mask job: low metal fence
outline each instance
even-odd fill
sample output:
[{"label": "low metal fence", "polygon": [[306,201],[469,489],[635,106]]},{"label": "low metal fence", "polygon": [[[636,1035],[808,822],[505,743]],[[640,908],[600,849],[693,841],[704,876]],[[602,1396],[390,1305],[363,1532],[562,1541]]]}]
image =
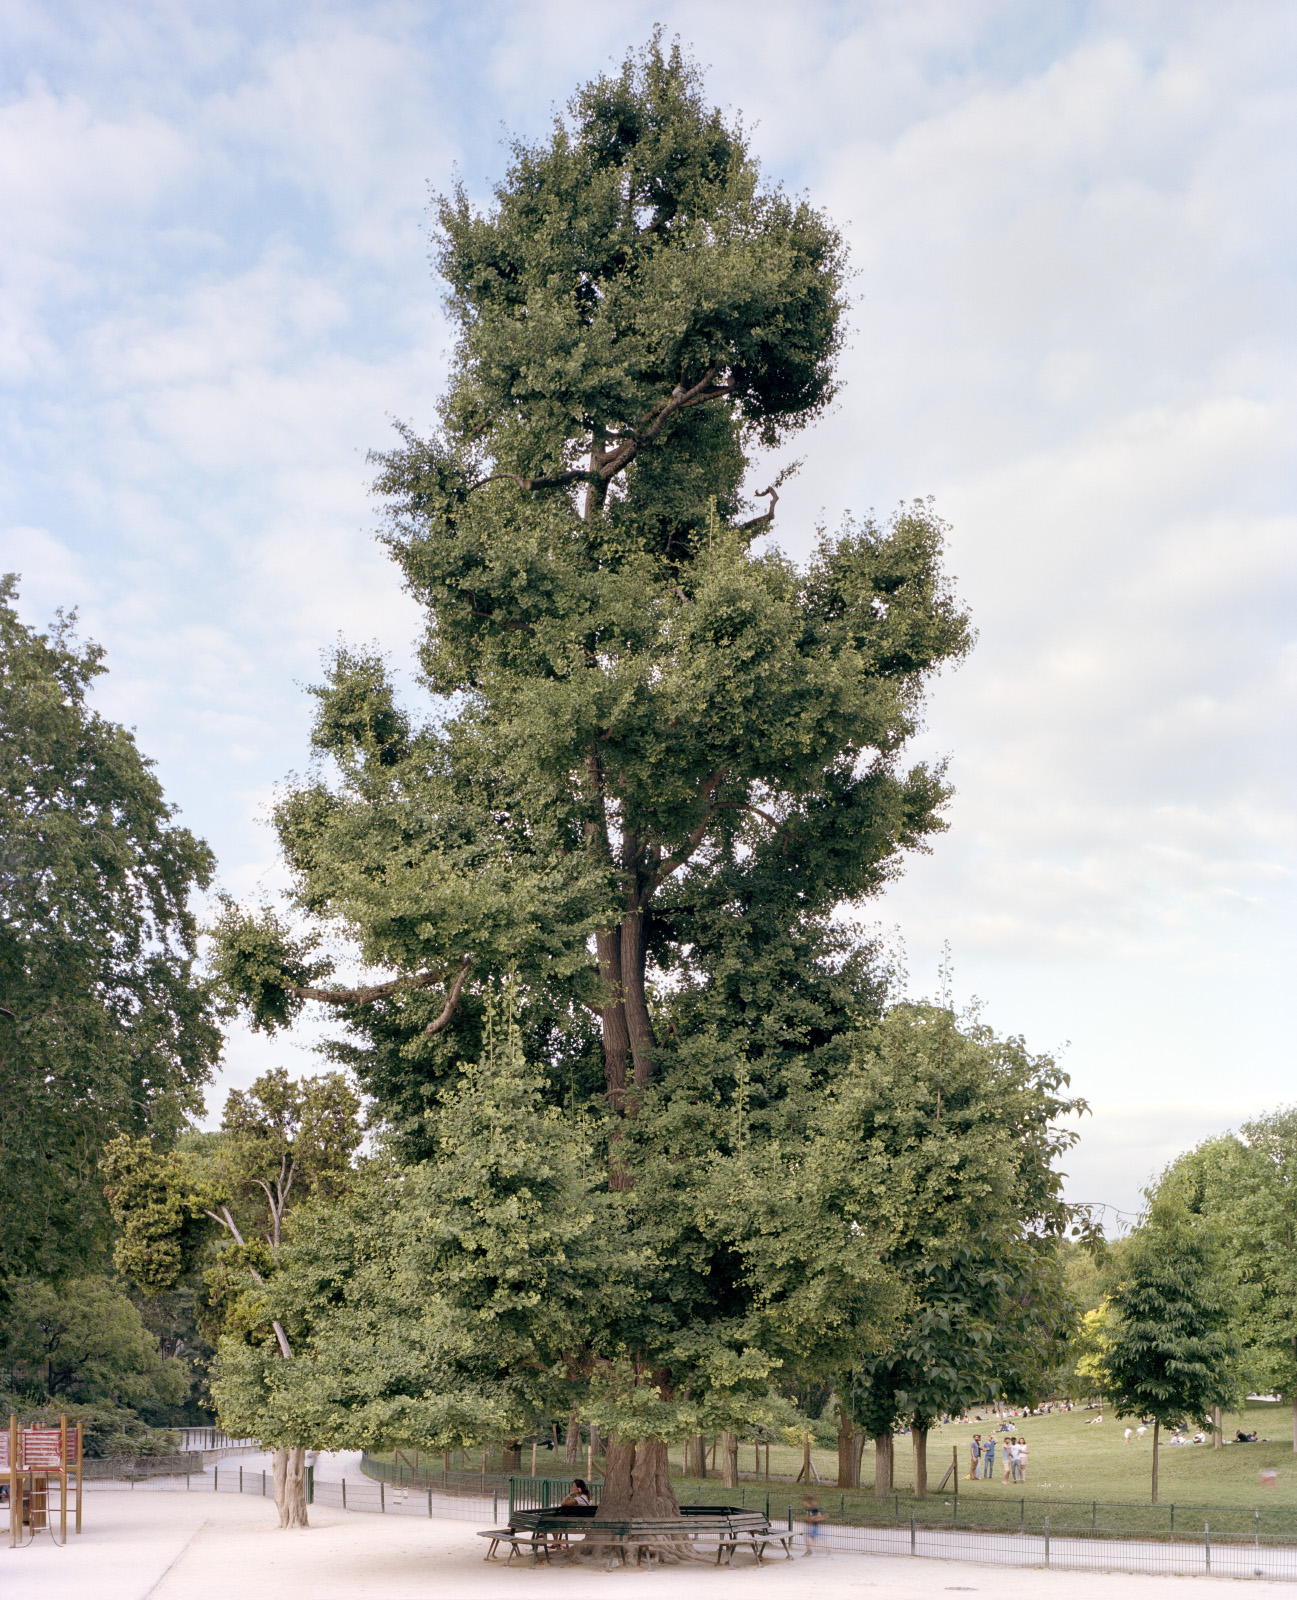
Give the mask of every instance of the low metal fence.
[{"label": "low metal fence", "polygon": [[806,1535],[809,1547],[825,1552],[851,1552],[945,1560],[1008,1567],[1039,1567],[1081,1571],[1176,1575],[1204,1575],[1228,1578],[1297,1581],[1297,1539],[1267,1539],[1218,1532],[1206,1523],[1198,1530],[1182,1529],[1175,1540],[1133,1539],[1116,1530],[1099,1529],[1085,1536],[1054,1533],[1047,1517],[1040,1532],[999,1534],[925,1526],[912,1517],[908,1526],[868,1527],[822,1524],[813,1529],[790,1516],[791,1526]]},{"label": "low metal fence", "polygon": [[[998,1531],[921,1520],[916,1509],[893,1499],[891,1523],[864,1525],[832,1520],[831,1495],[817,1496],[827,1520],[809,1525],[791,1504],[767,1503],[767,1496],[747,1484],[738,1491],[741,1501],[802,1536],[810,1550],[821,1556],[841,1553],[949,1561],[993,1566],[1250,1579],[1297,1582],[1297,1537],[1265,1532],[1262,1515],[1253,1513],[1251,1534],[1219,1528],[1213,1520],[1186,1527],[1187,1509],[1178,1507],[1176,1531],[1135,1538],[1123,1527],[1106,1526],[1096,1515],[1094,1525],[1080,1533],[1056,1524],[1047,1507],[1036,1524],[1027,1525],[1027,1512],[1020,1511],[1021,1527]],[[442,1493],[431,1487],[373,1478],[325,1480],[309,1472],[307,1494],[313,1504],[354,1512],[446,1519],[498,1526],[503,1514],[559,1502],[573,1480],[512,1476],[503,1495],[498,1489],[486,1495]],[[173,1486],[198,1491],[250,1494],[273,1500],[273,1472],[229,1464],[207,1476],[176,1480]],[[722,1491],[732,1504],[735,1490]],[[1159,1508],[1116,1507],[1123,1511]]]}]

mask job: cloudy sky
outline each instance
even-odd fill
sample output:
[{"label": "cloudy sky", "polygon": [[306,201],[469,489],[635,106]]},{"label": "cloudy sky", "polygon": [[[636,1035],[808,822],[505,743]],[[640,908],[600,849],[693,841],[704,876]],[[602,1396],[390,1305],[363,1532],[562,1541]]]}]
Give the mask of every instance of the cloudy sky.
[{"label": "cloudy sky", "polygon": [[[801,554],[819,522],[929,494],[952,527],[950,562],[981,634],[975,656],[935,687],[920,753],[948,755],[957,792],[948,833],[867,916],[904,940],[913,993],[931,990],[948,940],[957,995],[1038,1049],[1059,1049],[1093,1112],[1070,1164],[1072,1197],[1133,1211],[1148,1175],[1197,1138],[1293,1097],[1294,411],[1292,151],[1297,147],[1297,11],[1285,0],[909,0],[622,4],[145,3],[0,0],[0,363],[4,383],[0,566],[21,571],[28,619],[74,604],[109,656],[98,704],[135,728],[186,820],[218,850],[223,885],[242,896],[277,883],[264,810],[278,780],[305,761],[308,683],[331,640],[378,641],[407,672],[419,619],[373,539],[365,451],[386,444],[391,419],[428,422],[445,367],[447,331],[426,259],[426,194],[460,175],[479,196],[502,171],[507,135],[539,136],[573,87],[663,24],[695,49],[717,102],[744,113],[768,173],[827,207],[848,233],[855,265],[853,331],[839,406],[798,448],[807,465],[780,503],[778,542]],[[306,1052],[235,1035],[214,1101],[275,1059],[309,1070]]]}]

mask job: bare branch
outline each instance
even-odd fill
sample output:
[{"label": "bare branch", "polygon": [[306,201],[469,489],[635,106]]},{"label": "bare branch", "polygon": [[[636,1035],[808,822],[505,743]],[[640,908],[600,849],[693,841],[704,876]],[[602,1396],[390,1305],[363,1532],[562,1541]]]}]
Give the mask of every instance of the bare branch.
[{"label": "bare branch", "polygon": [[749,531],[772,522],[779,497],[777,483],[755,493],[757,498],[769,497],[770,503],[766,511],[759,516],[738,525],[736,531]]},{"label": "bare branch", "polygon": [[237,1244],[243,1246],[245,1242],[238,1228],[231,1215],[227,1205],[221,1205],[221,1215],[205,1207],[205,1213],[221,1226],[227,1228],[233,1236]]},{"label": "bare branch", "polygon": [[444,1007],[439,1016],[427,1025],[425,1031],[426,1035],[434,1035],[447,1025],[457,1009],[462,988],[472,967],[472,961],[466,957],[453,982]]}]

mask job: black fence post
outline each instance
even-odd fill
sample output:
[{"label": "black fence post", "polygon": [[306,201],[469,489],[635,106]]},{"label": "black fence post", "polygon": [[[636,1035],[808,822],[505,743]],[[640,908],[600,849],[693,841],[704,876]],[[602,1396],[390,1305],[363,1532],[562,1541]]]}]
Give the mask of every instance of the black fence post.
[{"label": "black fence post", "polygon": [[915,1514],[912,1508],[910,1515],[910,1552],[912,1556],[916,1556],[916,1525]]},{"label": "black fence post", "polygon": [[1050,1521],[1049,1514],[1046,1512],[1044,1520],[1044,1564],[1048,1568],[1050,1564]]},{"label": "black fence post", "polygon": [[313,1504],[314,1500],[314,1467],[308,1464],[306,1473],[307,1481],[307,1504]]}]

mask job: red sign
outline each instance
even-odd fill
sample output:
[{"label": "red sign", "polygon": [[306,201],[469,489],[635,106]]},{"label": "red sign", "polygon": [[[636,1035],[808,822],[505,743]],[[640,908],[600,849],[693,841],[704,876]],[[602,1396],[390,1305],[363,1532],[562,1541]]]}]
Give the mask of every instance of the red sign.
[{"label": "red sign", "polygon": [[25,1429],[22,1433],[22,1465],[25,1470],[48,1471],[60,1471],[62,1465],[60,1429]]}]

